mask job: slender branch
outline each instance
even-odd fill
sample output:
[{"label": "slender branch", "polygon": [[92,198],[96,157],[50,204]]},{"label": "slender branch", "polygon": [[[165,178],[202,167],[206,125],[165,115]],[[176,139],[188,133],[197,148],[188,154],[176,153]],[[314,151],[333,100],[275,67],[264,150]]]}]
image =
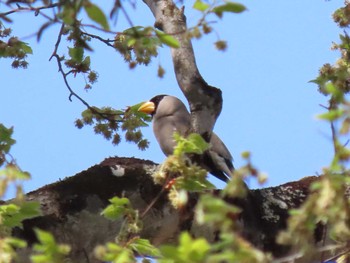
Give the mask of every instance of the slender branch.
[{"label": "slender branch", "polygon": [[97,35],[92,34],[85,32],[80,32],[84,35],[88,36],[92,38],[97,39],[104,43],[108,46],[112,47],[114,49],[116,48],[110,43],[112,43],[116,40],[105,39]]},{"label": "slender branch", "polygon": [[58,66],[59,71],[61,74],[63,78],[65,85],[69,91],[70,92],[69,96],[69,100],[72,101],[72,97],[76,98],[88,108],[92,112],[96,114],[98,114],[104,118],[109,119],[116,115],[112,114],[102,113],[98,111],[93,107],[91,106],[73,90],[70,85],[68,81],[67,76],[73,72],[73,71],[64,72],[62,64],[61,61],[62,60],[60,56],[59,56],[57,52],[60,44],[64,29],[65,24],[62,24],[61,28],[56,41],[54,50],[50,58],[49,59],[50,62],[53,57],[56,58],[56,59]]},{"label": "slender branch", "polygon": [[18,5],[18,7],[9,11],[1,13],[0,12],[0,17],[2,16],[6,16],[15,13],[25,11],[34,11],[37,16],[39,14],[40,10],[49,9],[63,5],[62,4],[62,2],[57,2],[59,3],[55,3],[48,5],[37,7],[33,7],[29,5],[28,7],[23,7]]},{"label": "slender branch", "polygon": [[124,5],[120,5],[120,7],[126,19],[131,27],[134,27],[133,23],[131,19],[126,11],[123,6]]},{"label": "slender branch", "polygon": [[[337,146],[337,135],[334,121],[331,121],[330,123],[331,129],[332,139],[334,151],[335,156],[336,155],[338,151]],[[331,98],[329,102],[329,104],[328,111],[333,110],[337,108],[337,106]]]},{"label": "slender branch", "polygon": [[[274,260],[273,263],[287,263],[294,262],[299,259],[303,258],[305,256],[304,253],[300,252],[293,254],[285,257]],[[328,251],[333,251],[337,249],[343,249],[347,247],[346,244],[342,243],[343,244],[335,244],[327,245],[317,248],[316,251],[319,252],[323,253]],[[327,259],[326,261],[321,261],[324,262],[330,262],[342,255],[343,255],[349,252],[350,250],[348,249],[332,257]]]},{"label": "slender branch", "polygon": [[82,22],[81,26],[83,27],[87,27],[92,28],[96,30],[111,34],[115,35],[115,34],[119,33],[117,32],[105,29],[95,25],[91,24],[83,24]]},{"label": "slender branch", "polygon": [[64,26],[66,25],[62,24],[58,37],[56,42],[54,51],[49,60],[50,62],[53,57],[57,58],[56,59],[58,64],[59,72],[61,72],[62,75],[66,86],[70,92],[69,99],[71,102],[73,96],[75,97],[83,103],[86,107],[91,108],[91,106],[83,99],[77,94],[76,94],[70,86],[68,81],[67,78],[67,77],[70,73],[71,72],[65,73],[62,66],[61,59],[57,52],[59,46],[61,41],[61,38],[63,34]]},{"label": "slender branch", "polygon": [[338,150],[337,149],[337,138],[335,126],[334,121],[331,121],[330,126],[331,124],[331,128],[332,138],[333,144],[334,154],[336,155]]}]

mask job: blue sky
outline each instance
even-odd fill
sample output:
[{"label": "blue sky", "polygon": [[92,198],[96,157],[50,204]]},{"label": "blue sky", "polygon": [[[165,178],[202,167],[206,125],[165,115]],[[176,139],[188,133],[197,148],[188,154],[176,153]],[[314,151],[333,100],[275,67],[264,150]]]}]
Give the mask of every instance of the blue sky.
[{"label": "blue sky", "polygon": [[[332,41],[337,41],[341,31],[332,20],[331,15],[334,10],[342,5],[343,1],[290,0],[282,1],[244,1],[248,11],[238,15],[225,15],[223,20],[214,25],[221,38],[228,41],[229,49],[225,52],[216,51],[213,44],[217,39],[215,33],[193,41],[198,67],[205,80],[223,91],[224,106],[214,130],[223,140],[235,158],[234,164],[237,168],[244,164],[240,156],[241,152],[248,150],[252,152],[252,159],[257,168],[267,173],[269,177],[266,187],[277,185],[319,173],[330,163],[333,156],[329,125],[314,118],[324,110],[318,104],[326,104],[326,98],[317,92],[317,86],[307,82],[316,77],[319,69],[325,62],[334,63],[339,55],[330,49]],[[21,168],[31,173],[33,179],[24,185],[26,192],[75,174],[92,166],[111,156],[130,156],[162,162],[164,157],[155,140],[151,128],[144,128],[143,132],[151,141],[150,148],[142,153],[135,145],[123,142],[116,147],[96,134],[88,127],[79,130],[74,125],[74,121],[85,108],[78,100],[68,101],[69,94],[57,69],[56,61],[49,61],[59,29],[58,25],[45,32],[39,44],[34,37],[23,39],[33,47],[34,55],[27,58],[30,63],[28,70],[12,70],[8,60],[0,60],[1,95],[0,100],[0,122],[15,129],[14,138],[18,141],[11,151]],[[130,71],[119,54],[94,41],[94,52],[90,54],[93,68],[99,72],[99,80],[89,92],[83,91],[84,83],[83,78],[70,79],[74,90],[92,105],[122,108],[147,100],[157,94],[171,94],[184,99],[174,77],[169,48],[165,47],[149,67],[139,67]],[[13,27],[14,33],[20,36],[27,36],[34,32],[41,21],[32,14],[28,13],[13,17],[16,23]],[[135,25],[151,25],[155,22],[150,12],[140,1],[136,10],[128,9]],[[199,15],[190,8],[194,1],[187,1],[186,13],[189,25],[194,25]],[[165,78],[160,80],[155,74],[159,62],[166,70]],[[128,27],[121,14],[114,31],[121,31]],[[62,46],[61,51],[67,54],[66,46]],[[258,186],[251,180],[250,184],[253,188]],[[5,7],[0,5],[0,12]],[[216,181],[219,187],[224,186]]]}]

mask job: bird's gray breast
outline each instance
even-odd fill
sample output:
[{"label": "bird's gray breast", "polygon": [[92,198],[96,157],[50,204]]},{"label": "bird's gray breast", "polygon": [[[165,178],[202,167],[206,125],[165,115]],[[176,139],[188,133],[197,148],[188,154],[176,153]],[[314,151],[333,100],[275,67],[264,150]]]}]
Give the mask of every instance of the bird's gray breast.
[{"label": "bird's gray breast", "polygon": [[175,131],[184,136],[186,136],[190,128],[190,116],[180,116],[172,114],[172,115],[163,116],[160,118],[154,119],[153,126],[154,133],[163,153],[167,156],[173,153],[173,150],[176,144],[173,137]]}]

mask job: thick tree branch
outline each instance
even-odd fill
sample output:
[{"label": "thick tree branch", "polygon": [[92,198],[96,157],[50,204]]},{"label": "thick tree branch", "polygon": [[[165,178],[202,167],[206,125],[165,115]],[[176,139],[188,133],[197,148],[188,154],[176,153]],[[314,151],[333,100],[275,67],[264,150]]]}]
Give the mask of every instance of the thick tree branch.
[{"label": "thick tree branch", "polygon": [[[209,242],[215,242],[218,233],[213,229],[203,225],[198,225],[194,219],[194,208],[198,199],[199,194],[190,194],[187,206],[179,211],[174,209],[170,204],[167,198],[167,192],[162,193],[162,187],[154,184],[151,175],[158,165],[148,161],[132,158],[108,158],[100,164],[69,178],[41,188],[26,195],[28,200],[40,202],[43,215],[23,222],[23,229],[16,229],[13,235],[23,238],[32,244],[36,241],[33,229],[37,227],[52,232],[58,242],[67,243],[73,248],[69,258],[74,262],[100,262],[94,258],[93,250],[95,246],[114,240],[121,228],[123,220],[109,221],[100,215],[101,211],[106,207],[110,198],[116,196],[129,198],[134,208],[144,215],[142,219],[144,228],[140,234],[141,237],[149,239],[155,245],[175,242],[180,231],[188,231],[194,236],[205,236]],[[285,228],[289,209],[299,207],[308,197],[310,184],[315,181],[318,177],[308,177],[296,182],[292,182],[276,187],[249,191],[247,197],[241,200],[227,199],[228,203],[238,205],[242,210],[239,221],[242,225],[241,234],[249,241],[262,250],[272,253],[277,258],[281,259],[275,262],[290,262],[291,257],[295,262],[311,262],[309,258],[305,261],[301,254],[295,254],[289,247],[276,244],[277,233]],[[315,243],[320,245],[320,253],[324,253],[324,249],[331,245],[328,241],[324,245],[323,238],[324,226],[319,226],[315,233]],[[23,259],[27,257],[29,251],[21,251]],[[320,262],[320,254],[318,254],[317,262]],[[217,190],[212,193],[216,194],[221,190]],[[288,255],[288,258],[280,258]],[[322,258],[327,258],[323,254]]]},{"label": "thick tree branch", "polygon": [[155,25],[158,29],[162,30],[167,34],[173,35],[180,43],[180,48],[171,48],[172,57],[176,76],[179,86],[189,102],[192,116],[192,129],[200,134],[209,136],[221,111],[222,105],[222,101],[221,90],[208,85],[200,74],[196,64],[195,57],[191,41],[186,33],[187,29],[186,20],[184,13],[184,8],[179,9],[171,0],[143,0],[146,5],[150,8],[156,20]]}]

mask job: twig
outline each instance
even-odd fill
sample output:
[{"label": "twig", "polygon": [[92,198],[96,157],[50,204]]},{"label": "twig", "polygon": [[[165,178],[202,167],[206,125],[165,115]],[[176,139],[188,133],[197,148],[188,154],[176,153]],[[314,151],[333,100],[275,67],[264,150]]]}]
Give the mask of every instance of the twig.
[{"label": "twig", "polygon": [[62,75],[66,86],[70,92],[69,99],[71,102],[73,96],[75,97],[82,102],[85,106],[89,108],[89,109],[92,108],[88,103],[77,94],[76,94],[70,86],[68,82],[67,77],[70,73],[71,72],[65,73],[62,66],[62,65],[60,56],[57,53],[57,51],[61,41],[61,37],[62,37],[65,24],[62,24],[55,46],[53,53],[50,58],[49,61],[54,57],[56,58],[59,70],[59,73],[60,71]]},{"label": "twig", "polygon": [[[350,252],[350,249],[348,249],[344,251],[340,253],[339,253],[336,255],[332,257],[327,259],[327,260],[321,262],[335,262],[333,261],[344,255]],[[348,262],[347,260],[346,262]]]},{"label": "twig", "polygon": [[53,8],[62,5],[62,3],[60,2],[56,3],[54,3],[49,5],[37,7],[27,6],[29,7],[23,7],[19,6],[16,8],[6,12],[0,13],[0,17],[2,16],[6,16],[17,12],[26,11],[34,11],[36,15],[40,13],[38,12],[41,10]]},{"label": "twig", "polygon": [[[272,262],[275,263],[282,263],[293,262],[298,259],[302,258],[304,255],[304,253],[299,252],[289,256],[277,259]],[[323,246],[317,249],[316,251],[320,252],[324,252],[333,250],[337,249],[341,249],[346,247],[346,244],[333,244],[335,245],[331,245]],[[330,259],[328,259],[324,262],[329,262],[333,259],[345,254],[350,251],[350,249],[347,249],[347,250],[340,253]]]},{"label": "twig", "polygon": [[141,214],[141,218],[143,218],[148,212],[155,204],[159,199],[163,193],[164,193],[172,179],[167,179],[163,186],[162,187],[161,191],[157,194],[157,195]]},{"label": "twig", "polygon": [[108,46],[113,47],[111,48],[115,48],[111,43],[115,41],[116,40],[104,39],[101,37],[97,35],[92,34],[85,32],[80,32],[84,35],[88,36],[92,38],[97,39],[104,43]]},{"label": "twig", "polygon": [[[338,151],[337,148],[337,135],[335,127],[334,121],[331,121],[330,123],[331,127],[332,141],[333,142],[334,154],[336,155]],[[329,106],[328,109],[329,111],[335,109],[336,109],[336,104],[335,106],[332,100],[332,97],[329,102]]]},{"label": "twig", "polygon": [[60,44],[64,29],[65,24],[62,24],[60,31],[58,35],[57,41],[56,41],[54,50],[50,58],[49,59],[50,62],[53,57],[55,57],[58,65],[58,70],[61,74],[63,78],[65,84],[70,93],[69,96],[69,100],[72,101],[72,97],[76,98],[88,108],[92,112],[96,114],[98,114],[104,118],[110,120],[111,117],[115,116],[114,114],[110,114],[102,113],[98,111],[93,107],[91,106],[82,98],[71,88],[67,79],[67,76],[73,71],[64,72],[60,57],[57,52],[58,48]]},{"label": "twig", "polygon": [[157,195],[141,214],[141,218],[143,218],[148,212],[155,204],[159,199],[164,192],[166,188],[167,183],[166,185],[165,183],[161,190]]},{"label": "twig", "polygon": [[126,11],[122,5],[120,5],[120,9],[121,9],[124,15],[131,27],[134,27],[134,25],[131,19]]},{"label": "twig", "polygon": [[110,31],[112,30],[107,30],[92,24],[83,24],[82,22],[81,26],[85,27],[89,27],[97,30],[100,31],[111,34],[115,34],[114,35],[118,33],[119,32]]}]

